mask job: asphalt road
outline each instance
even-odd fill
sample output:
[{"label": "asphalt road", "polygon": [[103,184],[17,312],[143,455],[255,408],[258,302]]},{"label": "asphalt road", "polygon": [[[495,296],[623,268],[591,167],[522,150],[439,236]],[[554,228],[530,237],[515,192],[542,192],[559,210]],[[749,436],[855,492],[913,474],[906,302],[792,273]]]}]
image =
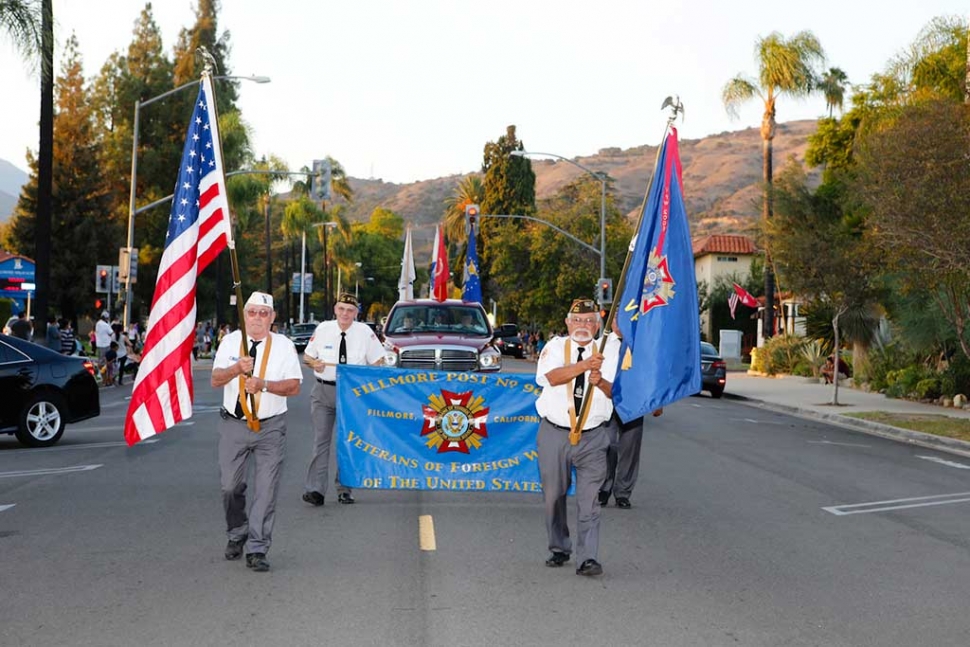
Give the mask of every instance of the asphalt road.
[{"label": "asphalt road", "polygon": [[[308,389],[290,404],[287,459],[268,574],[251,573],[242,562],[225,562],[214,425],[219,396],[209,388],[207,371],[196,372],[196,414],[190,422],[129,450],[120,436],[128,389],[103,390],[103,416],[69,427],[61,443],[47,450],[22,450],[12,437],[0,437],[0,645],[765,645],[966,646],[970,641],[966,602],[970,597],[970,461],[724,400],[695,396],[669,407],[662,418],[647,420],[641,476],[630,510],[604,509],[600,554],[606,573],[594,580],[575,576],[573,562],[560,569],[545,568],[545,533],[538,495],[357,491],[357,505],[336,506],[332,489],[324,508],[312,508],[299,500],[310,446]],[[437,550],[421,551],[418,542],[418,516],[432,516]]]}]

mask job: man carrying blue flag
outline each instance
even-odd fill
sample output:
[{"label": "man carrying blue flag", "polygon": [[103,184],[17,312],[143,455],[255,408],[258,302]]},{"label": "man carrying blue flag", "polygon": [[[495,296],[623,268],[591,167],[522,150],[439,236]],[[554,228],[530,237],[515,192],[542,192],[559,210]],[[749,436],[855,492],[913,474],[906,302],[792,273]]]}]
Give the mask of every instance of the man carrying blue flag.
[{"label": "man carrying blue flag", "polygon": [[698,301],[692,247],[684,201],[676,128],[671,127],[658,157],[652,183],[641,215],[615,315],[622,342],[619,351],[619,366],[613,386],[614,405],[621,420],[629,422],[701,390],[701,369]]},{"label": "man carrying blue flag", "polygon": [[[577,575],[596,576],[604,572],[598,558],[600,509],[598,493],[607,473],[607,452],[611,441],[608,427],[613,408],[611,401],[612,385],[603,376],[616,374],[616,345],[607,346],[605,356],[598,352],[593,340],[601,322],[596,304],[588,297],[573,300],[565,319],[569,336],[554,338],[546,344],[537,362],[536,381],[543,391],[535,403],[541,419],[537,437],[538,460],[543,493],[548,544],[551,554],[544,564],[550,567],[560,567],[570,559],[572,548],[567,521],[566,496],[571,483],[571,469],[576,469],[577,543]],[[587,387],[593,389],[585,420],[578,420]],[[577,445],[570,442],[570,430],[583,429]]]},{"label": "man carrying blue flag", "polygon": [[476,244],[475,224],[473,220],[470,224],[467,251],[463,275],[463,282],[462,301],[481,303],[483,299],[478,270],[478,264]]}]

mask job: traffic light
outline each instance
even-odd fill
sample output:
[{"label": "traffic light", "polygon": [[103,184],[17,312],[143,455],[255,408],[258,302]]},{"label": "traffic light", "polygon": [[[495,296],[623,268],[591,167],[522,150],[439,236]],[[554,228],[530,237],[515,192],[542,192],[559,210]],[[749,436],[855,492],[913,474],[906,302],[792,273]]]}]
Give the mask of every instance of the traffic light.
[{"label": "traffic light", "polygon": [[327,201],[331,199],[331,187],[332,173],[331,164],[328,158],[323,160],[313,160],[313,169],[312,190],[314,195],[317,199]]},{"label": "traffic light", "polygon": [[479,206],[476,204],[469,204],[465,206],[465,214],[466,218],[471,226],[474,227],[476,220],[479,215]]},{"label": "traffic light", "polygon": [[608,304],[612,302],[613,296],[613,283],[611,278],[600,278],[597,285],[597,299],[600,305]]},{"label": "traffic light", "polygon": [[103,310],[104,305],[104,301],[100,299],[96,299],[95,302],[95,309],[98,310]]},{"label": "traffic light", "polygon": [[112,267],[105,265],[98,265],[96,269],[96,286],[95,291],[98,293],[107,293],[111,291],[112,273]]}]

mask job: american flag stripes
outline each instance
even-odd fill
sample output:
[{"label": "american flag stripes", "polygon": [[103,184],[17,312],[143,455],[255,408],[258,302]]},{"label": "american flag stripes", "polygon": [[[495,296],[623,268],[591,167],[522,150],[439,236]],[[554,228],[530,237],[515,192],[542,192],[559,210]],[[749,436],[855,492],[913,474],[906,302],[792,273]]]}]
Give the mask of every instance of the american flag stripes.
[{"label": "american flag stripes", "polygon": [[735,320],[735,311],[739,302],[749,307],[758,308],[758,302],[750,293],[736,283],[732,283],[734,291],[729,294],[728,301],[730,310],[731,318]]},{"label": "american flag stripes", "polygon": [[229,211],[212,83],[209,75],[204,75],[187,134],[165,242],[149,318],[143,356],[135,381],[124,430],[125,438],[129,446],[169,428],[191,416],[193,394],[191,351],[194,342],[196,318],[196,278],[231,241]]}]

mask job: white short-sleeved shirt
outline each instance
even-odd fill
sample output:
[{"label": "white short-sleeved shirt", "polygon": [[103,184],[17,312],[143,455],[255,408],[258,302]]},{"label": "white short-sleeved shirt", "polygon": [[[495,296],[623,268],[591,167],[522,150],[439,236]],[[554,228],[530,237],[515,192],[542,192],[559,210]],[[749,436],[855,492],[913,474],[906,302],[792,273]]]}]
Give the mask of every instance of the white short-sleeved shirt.
[{"label": "white short-sleeved shirt", "polygon": [[112,334],[113,332],[110,324],[102,318],[95,325],[95,344],[97,348],[105,348],[109,347],[112,340]]},{"label": "white short-sleeved shirt", "polygon": [[[571,427],[569,408],[573,403],[573,396],[568,382],[557,386],[551,386],[546,376],[549,372],[566,364],[564,354],[567,337],[555,337],[545,345],[537,363],[536,383],[544,389],[536,402],[536,410],[540,416],[561,427]],[[592,398],[584,429],[591,429],[609,420],[613,411],[612,401],[598,388],[589,385],[589,371],[585,373],[587,388],[592,388]],[[605,380],[616,374],[618,348],[618,344],[607,343],[604,349],[604,360],[600,371]],[[599,349],[599,340],[594,340],[584,348],[583,359],[588,358],[594,348]],[[579,344],[572,340],[571,345],[571,364],[577,362]]]},{"label": "white short-sleeved shirt", "polygon": [[[341,331],[336,320],[321,322],[316,328],[304,352],[307,357],[324,361],[327,365],[322,372],[314,372],[317,378],[328,381],[336,381],[336,365],[339,360],[339,351],[341,336]],[[371,328],[362,322],[354,321],[346,332],[347,364],[354,365],[370,365],[384,358],[385,349]]]},{"label": "white short-sleeved shirt", "polygon": [[[297,379],[302,382],[303,375],[296,349],[292,342],[283,335],[271,333],[272,339],[271,349],[263,379],[270,381]],[[239,361],[241,331],[237,330],[226,335],[218,347],[213,363],[213,368],[227,368]],[[287,411],[287,398],[270,392],[260,393],[259,409],[256,413],[258,418],[265,419]],[[239,395],[239,379],[235,378],[223,387],[223,407],[230,412],[234,412]],[[265,350],[265,339],[257,347],[254,369],[254,374],[258,377]],[[246,349],[251,345],[247,340]]]}]

